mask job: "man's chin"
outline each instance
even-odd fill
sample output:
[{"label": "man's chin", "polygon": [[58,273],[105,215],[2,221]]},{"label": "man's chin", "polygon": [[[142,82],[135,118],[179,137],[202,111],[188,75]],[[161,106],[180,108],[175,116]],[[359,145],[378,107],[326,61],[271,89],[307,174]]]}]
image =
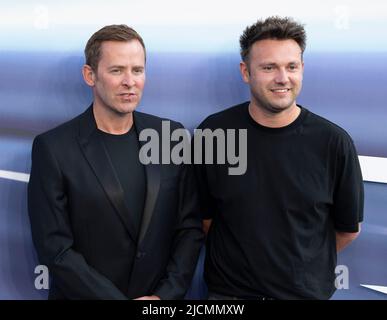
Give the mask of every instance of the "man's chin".
[{"label": "man's chin", "polygon": [[126,106],[114,108],[115,113],[118,115],[125,116],[132,113],[137,107],[137,105],[133,105],[135,106]]},{"label": "man's chin", "polygon": [[257,106],[261,106],[261,108],[273,114],[278,114],[285,111],[289,110],[295,103],[295,101],[296,100],[287,98],[288,99],[282,98],[284,99],[256,99]]},{"label": "man's chin", "polygon": [[288,110],[292,107],[293,103],[288,105],[287,104],[285,105],[272,105],[268,106],[268,111],[269,109],[272,113],[276,113],[277,114]]}]

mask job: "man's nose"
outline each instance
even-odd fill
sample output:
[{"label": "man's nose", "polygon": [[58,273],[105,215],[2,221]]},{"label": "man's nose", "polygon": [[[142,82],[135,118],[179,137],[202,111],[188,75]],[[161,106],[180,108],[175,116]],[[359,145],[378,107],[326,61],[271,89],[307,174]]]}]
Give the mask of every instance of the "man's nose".
[{"label": "man's nose", "polygon": [[280,68],[276,73],[275,82],[278,83],[287,83],[288,81],[288,76],[287,72],[284,68]]},{"label": "man's nose", "polygon": [[129,73],[125,73],[123,78],[122,81],[122,85],[130,87],[134,86],[135,84],[134,76],[133,75]]}]

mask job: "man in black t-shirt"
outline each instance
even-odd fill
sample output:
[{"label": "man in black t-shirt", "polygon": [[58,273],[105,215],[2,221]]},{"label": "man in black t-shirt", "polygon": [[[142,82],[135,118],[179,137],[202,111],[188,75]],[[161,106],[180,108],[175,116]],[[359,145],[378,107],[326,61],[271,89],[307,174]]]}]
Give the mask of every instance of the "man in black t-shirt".
[{"label": "man in black t-shirt", "polygon": [[[245,155],[246,168],[242,174],[230,174],[229,168],[232,163],[200,164],[195,166],[200,189],[201,207],[208,231],[205,273],[210,299],[327,299],[333,294],[337,253],[357,237],[363,217],[363,187],[361,171],[353,141],[343,129],[297,104],[296,99],[301,89],[304,65],[303,58],[306,38],[304,28],[290,18],[272,17],[246,28],[240,39],[242,60],[240,68],[243,79],[250,87],[251,100],[210,116],[200,125],[198,129],[247,131],[247,140],[245,144],[247,150],[240,150],[240,156]],[[227,134],[227,149],[233,143]],[[220,140],[214,140],[213,147],[217,148]],[[209,148],[203,149],[203,160]]]},{"label": "man in black t-shirt", "polygon": [[[135,110],[141,99],[145,81],[145,48],[143,40],[136,31],[125,25],[111,25],[98,30],[89,40],[85,49],[86,63],[82,69],[85,82],[92,88],[94,101],[84,113],[69,121],[36,137],[33,144],[31,173],[28,189],[28,206],[33,239],[40,263],[47,265],[51,278],[49,299],[132,299],[151,300],[183,298],[191,282],[203,237],[194,174],[188,166],[162,163],[155,161],[149,164],[140,161],[139,153],[144,142],[140,134],[150,130],[160,141],[171,138],[163,136],[163,119]],[[168,121],[171,130],[183,127],[179,123]]]}]

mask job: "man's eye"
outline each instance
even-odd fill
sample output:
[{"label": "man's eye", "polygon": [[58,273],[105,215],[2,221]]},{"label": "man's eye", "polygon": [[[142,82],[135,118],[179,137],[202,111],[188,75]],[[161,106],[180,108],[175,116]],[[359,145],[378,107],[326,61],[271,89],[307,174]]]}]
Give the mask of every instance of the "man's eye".
[{"label": "man's eye", "polygon": [[110,71],[114,74],[120,74],[121,72],[121,70],[119,69],[113,69]]},{"label": "man's eye", "polygon": [[265,66],[264,65],[263,70],[269,71],[273,70],[273,67],[271,66]]},{"label": "man's eye", "polygon": [[140,68],[139,69],[135,69],[133,70],[135,74],[142,74],[144,70],[145,69]]},{"label": "man's eye", "polygon": [[297,66],[295,65],[290,65],[289,67],[289,71],[290,70],[292,71],[297,70]]}]

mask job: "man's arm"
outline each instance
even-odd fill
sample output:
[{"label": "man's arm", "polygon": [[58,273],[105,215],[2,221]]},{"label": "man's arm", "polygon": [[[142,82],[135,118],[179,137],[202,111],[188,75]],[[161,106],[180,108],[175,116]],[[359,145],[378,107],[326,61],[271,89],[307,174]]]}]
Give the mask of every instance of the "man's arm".
[{"label": "man's arm", "polygon": [[182,169],[179,185],[178,216],[173,243],[171,248],[170,259],[167,266],[166,277],[161,280],[154,293],[154,295],[163,299],[182,299],[190,286],[204,237],[201,224],[201,219],[198,205],[196,181],[193,175],[192,166],[184,165]]},{"label": "man's arm", "polygon": [[346,137],[339,145],[337,153],[337,178],[334,196],[334,204],[332,214],[336,231],[336,248],[338,252],[345,248],[347,245],[357,238],[360,232],[360,224],[363,220],[364,200],[364,190],[362,174],[357,154],[356,149],[350,137]]},{"label": "man's arm", "polygon": [[357,238],[360,233],[361,229],[361,225],[359,222],[359,231],[351,233],[347,232],[342,232],[336,231],[336,246],[337,252],[341,251],[342,250],[347,246],[354,240]]},{"label": "man's arm", "polygon": [[125,295],[108,279],[87,264],[83,256],[73,248],[73,238],[69,215],[67,211],[68,203],[62,172],[57,161],[41,138],[39,137],[34,140],[32,151],[32,165],[30,179],[28,186],[28,209],[34,243],[40,262],[48,267],[50,274],[55,278],[55,285],[67,299],[128,299]]}]

